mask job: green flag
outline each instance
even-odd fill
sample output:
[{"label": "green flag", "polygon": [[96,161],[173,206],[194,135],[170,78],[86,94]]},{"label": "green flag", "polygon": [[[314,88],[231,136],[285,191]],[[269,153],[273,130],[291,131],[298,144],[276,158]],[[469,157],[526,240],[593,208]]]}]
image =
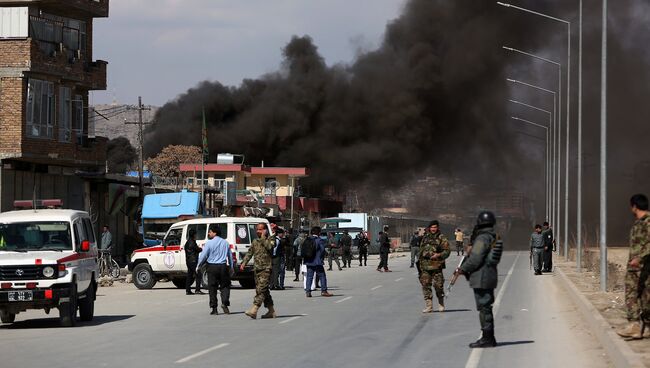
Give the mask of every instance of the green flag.
[{"label": "green flag", "polygon": [[205,114],[205,110],[203,107],[203,111],[202,132],[202,148],[203,162],[208,164],[209,158],[208,141],[207,134],[206,119]]}]

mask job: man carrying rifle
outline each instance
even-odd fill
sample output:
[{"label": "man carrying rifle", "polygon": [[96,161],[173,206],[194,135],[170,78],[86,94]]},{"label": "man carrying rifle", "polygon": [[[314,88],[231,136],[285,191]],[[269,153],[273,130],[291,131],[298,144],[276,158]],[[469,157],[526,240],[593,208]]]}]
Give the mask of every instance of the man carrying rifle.
[{"label": "man carrying rifle", "polygon": [[460,274],[466,275],[469,279],[470,286],[474,291],[475,299],[479,315],[482,332],[481,339],[468,345],[472,348],[480,348],[493,347],[497,345],[494,333],[494,320],[492,310],[492,306],[495,300],[494,293],[498,279],[497,266],[500,260],[502,249],[502,245],[494,230],[496,219],[492,212],[484,211],[479,214],[473,238],[473,247],[467,258],[454,273],[454,277]]},{"label": "man carrying rifle", "polygon": [[650,215],[648,198],[642,194],[636,194],[630,200],[631,210],[636,219],[630,233],[630,238],[629,257],[625,279],[625,299],[627,310],[628,325],[617,331],[619,335],[626,338],[639,339],[643,338],[642,319],[642,308],[643,290],[641,289],[646,287],[640,283],[644,262],[650,255]]},{"label": "man carrying rifle", "polygon": [[444,281],[443,270],[445,267],[445,259],[449,257],[450,253],[449,244],[447,238],[439,231],[439,222],[434,220],[429,225],[426,233],[423,237],[421,242],[418,256],[420,271],[420,278],[426,306],[422,313],[433,313],[433,300],[432,283],[439,303],[438,308],[439,312],[444,312]]}]

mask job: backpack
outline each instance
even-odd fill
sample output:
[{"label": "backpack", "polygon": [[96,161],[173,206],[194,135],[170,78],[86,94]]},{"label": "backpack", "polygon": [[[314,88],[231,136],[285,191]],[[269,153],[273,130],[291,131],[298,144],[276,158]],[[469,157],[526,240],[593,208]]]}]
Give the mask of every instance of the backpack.
[{"label": "backpack", "polygon": [[498,265],[501,259],[502,254],[503,250],[503,242],[499,236],[497,235],[494,239],[490,247],[490,250],[488,254],[486,259],[486,263],[490,266],[494,266]]},{"label": "backpack", "polygon": [[303,259],[307,261],[313,260],[316,256],[317,248],[314,238],[310,236],[305,239],[302,243],[300,247],[300,253]]}]

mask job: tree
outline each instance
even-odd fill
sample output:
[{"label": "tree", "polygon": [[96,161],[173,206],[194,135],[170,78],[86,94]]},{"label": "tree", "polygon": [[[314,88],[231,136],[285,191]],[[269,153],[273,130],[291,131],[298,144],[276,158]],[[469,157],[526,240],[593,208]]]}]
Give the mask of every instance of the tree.
[{"label": "tree", "polygon": [[155,156],[146,160],[145,163],[151,173],[160,177],[179,177],[179,165],[185,163],[201,163],[202,157],[202,148],[197,146],[175,145],[169,145],[162,149],[162,151]]},{"label": "tree", "polygon": [[137,165],[134,165],[137,159],[137,154],[136,149],[132,146],[127,138],[121,136],[110,140],[107,144],[107,164],[109,173],[115,173],[124,174],[128,170]]}]

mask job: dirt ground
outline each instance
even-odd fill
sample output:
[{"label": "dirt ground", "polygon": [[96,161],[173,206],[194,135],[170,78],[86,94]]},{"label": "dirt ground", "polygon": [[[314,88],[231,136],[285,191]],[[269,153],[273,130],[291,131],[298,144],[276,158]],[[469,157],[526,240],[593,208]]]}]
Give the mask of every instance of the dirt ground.
[{"label": "dirt ground", "polygon": [[[565,262],[557,256],[554,261],[554,265],[561,268],[569,278],[596,308],[615,330],[627,324],[624,300],[624,291],[623,278],[629,250],[625,248],[608,248],[608,292],[600,292],[600,285],[599,266],[600,258],[597,248],[587,248],[582,262],[584,268],[581,273],[577,273],[575,261]],[[635,340],[627,342],[633,351],[641,354],[646,366],[650,367],[650,339],[646,338],[642,340]],[[570,258],[574,259],[573,251]]]}]

